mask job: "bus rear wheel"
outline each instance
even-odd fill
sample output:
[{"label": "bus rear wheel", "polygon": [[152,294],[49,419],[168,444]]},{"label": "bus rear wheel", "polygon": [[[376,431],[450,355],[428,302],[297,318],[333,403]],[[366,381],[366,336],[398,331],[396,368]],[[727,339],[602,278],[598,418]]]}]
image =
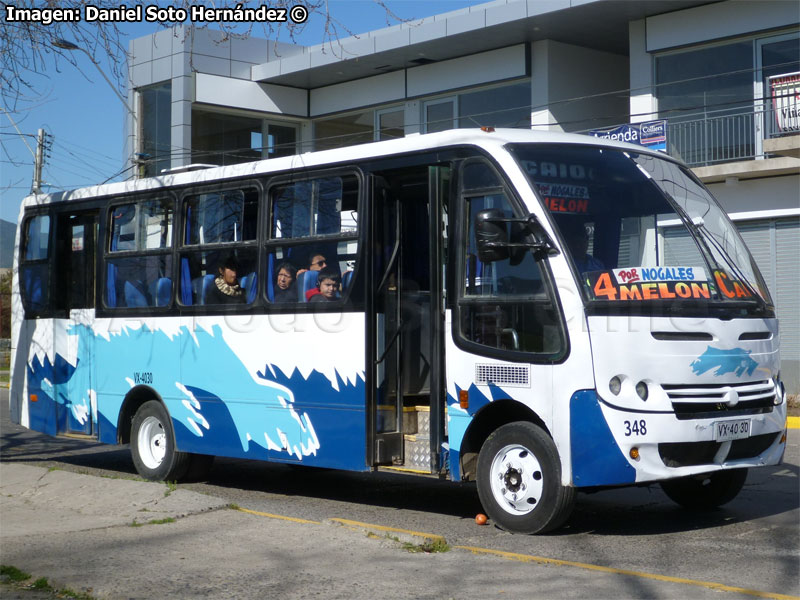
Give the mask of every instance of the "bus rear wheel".
[{"label": "bus rear wheel", "polygon": [[662,489],[669,498],[678,504],[689,509],[702,510],[719,507],[733,500],[743,488],[747,477],[747,468],[718,471],[713,473],[687,477],[660,482]]},{"label": "bus rear wheel", "polygon": [[504,425],[491,434],[481,448],[478,459],[477,476],[477,487],[481,502],[489,517],[499,526],[507,531],[530,534],[542,533],[556,529],[566,521],[574,507],[576,488],[562,486],[560,462],[557,450],[550,437],[540,428],[532,423],[519,421]]},{"label": "bus rear wheel", "polygon": [[171,421],[166,409],[159,401],[151,400],[141,405],[133,417],[131,432],[131,453],[136,470],[143,478],[153,481],[175,481],[183,479],[190,466],[190,454],[177,451]]}]

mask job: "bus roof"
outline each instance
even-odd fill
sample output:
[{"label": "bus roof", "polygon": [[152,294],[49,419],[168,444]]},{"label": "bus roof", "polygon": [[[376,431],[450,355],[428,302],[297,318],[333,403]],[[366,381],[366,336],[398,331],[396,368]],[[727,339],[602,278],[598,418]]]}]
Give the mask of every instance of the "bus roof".
[{"label": "bus roof", "polygon": [[21,211],[28,207],[64,201],[71,201],[168,188],[194,183],[198,184],[313,168],[338,165],[357,161],[449,147],[474,146],[490,151],[511,143],[548,143],[577,144],[617,148],[642,153],[656,154],[666,157],[663,153],[653,152],[642,146],[608,140],[585,135],[517,129],[455,129],[434,133],[408,136],[401,138],[250,162],[161,175],[38,195],[30,195],[23,200]]}]

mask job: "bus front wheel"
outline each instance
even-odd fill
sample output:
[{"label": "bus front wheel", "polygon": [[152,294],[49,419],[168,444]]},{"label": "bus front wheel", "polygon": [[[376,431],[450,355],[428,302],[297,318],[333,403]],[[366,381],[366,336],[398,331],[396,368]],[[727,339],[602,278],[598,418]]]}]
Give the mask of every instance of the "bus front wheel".
[{"label": "bus front wheel", "polygon": [[662,489],[669,498],[678,504],[690,509],[701,510],[719,507],[733,500],[743,488],[747,475],[748,469],[741,469],[725,470],[703,475],[686,477],[661,482]]},{"label": "bus front wheel", "polygon": [[137,410],[132,421],[131,436],[131,453],[136,470],[143,478],[153,481],[176,481],[185,477],[190,465],[190,454],[176,451],[175,438],[170,419],[165,407],[155,399],[146,402]]},{"label": "bus front wheel", "polygon": [[530,534],[542,533],[556,529],[566,521],[574,507],[576,488],[562,486],[560,462],[557,450],[551,438],[539,427],[529,422],[519,421],[502,426],[490,435],[480,450],[477,469],[477,487],[481,502],[489,517],[499,526],[507,531]]}]

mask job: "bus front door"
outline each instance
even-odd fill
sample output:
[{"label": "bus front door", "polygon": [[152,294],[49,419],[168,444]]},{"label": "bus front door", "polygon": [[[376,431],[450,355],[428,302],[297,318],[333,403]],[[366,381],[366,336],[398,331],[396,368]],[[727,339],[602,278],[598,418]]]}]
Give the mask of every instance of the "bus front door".
[{"label": "bus front door", "polygon": [[444,228],[449,168],[422,165],[373,173],[369,252],[371,283],[368,296],[368,355],[371,367],[368,437],[369,454],[368,461],[371,466],[389,465],[425,472],[435,472],[441,468],[438,456],[444,436],[444,382],[438,379],[443,352],[443,314],[442,297],[444,253]]},{"label": "bus front door", "polygon": [[55,268],[53,279],[56,292],[54,304],[64,318],[56,318],[54,335],[55,377],[56,417],[58,434],[96,436],[93,364],[93,336],[84,331],[94,321],[96,268],[96,245],[98,225],[98,213],[84,211],[58,215],[56,235],[57,242]]}]

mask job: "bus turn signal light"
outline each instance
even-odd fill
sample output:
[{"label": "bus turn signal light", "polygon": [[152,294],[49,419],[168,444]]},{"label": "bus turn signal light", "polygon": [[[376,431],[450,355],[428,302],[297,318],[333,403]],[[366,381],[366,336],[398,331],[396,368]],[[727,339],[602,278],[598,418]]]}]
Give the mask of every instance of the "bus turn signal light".
[{"label": "bus turn signal light", "polygon": [[38,400],[38,396],[35,394],[30,394],[30,402],[37,402]]},{"label": "bus turn signal light", "polygon": [[632,447],[629,453],[629,454],[632,459],[637,461],[641,458],[640,457],[639,451],[637,447]]},{"label": "bus turn signal light", "polygon": [[469,395],[467,390],[459,390],[459,402],[460,408],[465,409],[469,409]]}]

